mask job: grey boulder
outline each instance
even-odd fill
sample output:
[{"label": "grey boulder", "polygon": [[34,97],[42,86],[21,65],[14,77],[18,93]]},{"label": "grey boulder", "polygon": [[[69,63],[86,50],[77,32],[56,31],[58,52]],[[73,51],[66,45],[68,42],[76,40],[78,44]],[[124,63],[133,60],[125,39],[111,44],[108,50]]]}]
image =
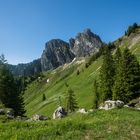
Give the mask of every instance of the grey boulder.
[{"label": "grey boulder", "polygon": [[98,108],[101,109],[108,110],[116,108],[120,108],[124,106],[124,102],[119,100],[116,101],[110,100],[106,101]]},{"label": "grey boulder", "polygon": [[64,108],[60,106],[54,111],[53,115],[53,119],[61,118],[66,116],[67,114]]}]

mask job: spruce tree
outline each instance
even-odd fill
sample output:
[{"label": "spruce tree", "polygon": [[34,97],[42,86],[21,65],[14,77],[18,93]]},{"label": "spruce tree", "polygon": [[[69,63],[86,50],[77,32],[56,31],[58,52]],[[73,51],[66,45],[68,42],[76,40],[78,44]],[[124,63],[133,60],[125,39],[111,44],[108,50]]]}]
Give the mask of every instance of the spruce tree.
[{"label": "spruce tree", "polygon": [[0,57],[0,100],[5,106],[6,107],[14,109],[15,113],[15,115],[23,115],[25,113],[24,108],[23,97],[21,95],[21,89],[20,82],[14,79],[13,75],[11,73],[7,67],[8,66],[4,63],[6,62],[3,58],[5,57],[1,56],[3,57]]},{"label": "spruce tree", "polygon": [[124,100],[122,101],[127,102],[134,98],[138,97],[140,94],[140,66],[136,58],[133,54],[131,54],[128,48],[125,48],[125,49],[122,56],[121,63],[119,65],[119,70],[116,76],[115,83],[113,88],[113,92],[115,99]]},{"label": "spruce tree", "polygon": [[46,99],[46,97],[44,93],[42,96],[42,101],[45,101]]},{"label": "spruce tree", "polygon": [[101,67],[100,74],[100,84],[101,100],[102,102],[108,99],[111,99],[112,97],[112,89],[114,81],[114,62],[111,54],[111,50],[107,47],[109,46],[105,46],[104,51],[103,59],[103,63]]},{"label": "spruce tree", "polygon": [[[121,98],[121,93],[117,92],[117,86],[120,84],[117,82],[121,82],[119,80],[118,78],[119,78],[120,71],[121,69],[122,55],[119,47],[118,47],[114,56],[114,62],[115,70],[115,74],[114,79],[115,79],[114,83],[113,88],[113,98],[112,96],[113,100],[119,99],[119,95]],[[116,79],[117,79],[118,79],[117,81]]]},{"label": "spruce tree", "polygon": [[98,93],[98,88],[96,80],[94,82],[94,86],[93,84],[94,88],[93,101],[93,109],[97,109],[98,107],[99,94]]},{"label": "spruce tree", "polygon": [[67,97],[66,108],[68,113],[76,111],[74,110],[78,108],[77,100],[76,102],[74,91],[72,89],[68,89],[68,93]]}]

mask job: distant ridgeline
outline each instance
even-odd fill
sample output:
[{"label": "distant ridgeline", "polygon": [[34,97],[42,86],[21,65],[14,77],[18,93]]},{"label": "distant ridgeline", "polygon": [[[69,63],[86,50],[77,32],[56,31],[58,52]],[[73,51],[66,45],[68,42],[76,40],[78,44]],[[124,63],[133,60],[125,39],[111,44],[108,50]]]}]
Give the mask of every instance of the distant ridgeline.
[{"label": "distant ridgeline", "polygon": [[42,71],[41,68],[41,61],[42,60],[38,59],[36,60],[35,60],[32,62],[24,64],[12,65],[9,64],[8,66],[13,75],[18,76],[29,76],[34,75]]},{"label": "distant ridgeline", "polygon": [[31,76],[36,74],[40,72],[49,70],[54,69],[66,63],[68,63],[72,61],[75,57],[84,57],[92,55],[98,52],[102,45],[103,44],[99,36],[91,32],[90,29],[86,29],[84,32],[80,33],[79,32],[75,38],[76,39],[71,38],[68,43],[64,41],[59,39],[55,39],[48,41],[45,45],[45,49],[42,54],[40,58],[31,62],[26,64],[10,65],[9,64],[9,68],[14,75],[17,76]]}]

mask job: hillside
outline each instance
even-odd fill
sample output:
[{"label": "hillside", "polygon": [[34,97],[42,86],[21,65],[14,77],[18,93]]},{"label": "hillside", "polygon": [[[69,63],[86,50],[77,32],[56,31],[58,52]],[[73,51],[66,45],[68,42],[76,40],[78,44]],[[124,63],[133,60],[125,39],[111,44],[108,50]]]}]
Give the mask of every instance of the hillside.
[{"label": "hillside", "polygon": [[[72,88],[74,90],[80,108],[84,108],[89,109],[92,107],[93,87],[93,82],[95,78],[98,78],[99,72],[102,62],[102,57],[100,57],[95,61],[87,68],[85,68],[86,59],[82,58],[80,60],[76,60],[70,64],[66,64],[54,70],[46,72],[44,72],[45,77],[39,82],[38,81],[34,81],[33,83],[28,86],[24,96],[25,102],[25,107],[27,111],[26,115],[30,116],[37,113],[38,114],[43,114],[52,117],[53,110],[54,111],[57,107],[60,99],[63,106],[65,105],[65,98],[68,87]],[[134,33],[132,33],[128,36],[124,36],[115,41],[114,43],[122,49],[126,47],[130,49],[132,53],[136,55],[139,61],[140,61],[140,29],[136,29],[138,30]],[[42,102],[42,97],[44,93],[46,96],[46,100]],[[77,70],[79,70],[81,74],[77,75],[77,74]],[[47,79],[49,79],[49,81],[47,84]]]}]

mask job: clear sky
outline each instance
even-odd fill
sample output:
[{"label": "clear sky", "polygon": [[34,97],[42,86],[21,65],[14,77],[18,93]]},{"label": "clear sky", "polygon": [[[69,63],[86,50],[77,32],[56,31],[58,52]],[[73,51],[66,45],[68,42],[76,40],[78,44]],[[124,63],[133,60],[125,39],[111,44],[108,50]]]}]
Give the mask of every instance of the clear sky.
[{"label": "clear sky", "polygon": [[99,35],[103,41],[107,42],[112,41],[123,35],[128,26],[134,22],[140,23],[140,0],[0,0],[0,54],[3,53],[8,61],[9,63],[13,64],[29,62],[33,60],[40,57],[44,48],[44,44],[51,39],[58,38],[67,41],[72,37],[75,37],[78,32],[82,32],[85,28],[89,28],[95,33]]}]

